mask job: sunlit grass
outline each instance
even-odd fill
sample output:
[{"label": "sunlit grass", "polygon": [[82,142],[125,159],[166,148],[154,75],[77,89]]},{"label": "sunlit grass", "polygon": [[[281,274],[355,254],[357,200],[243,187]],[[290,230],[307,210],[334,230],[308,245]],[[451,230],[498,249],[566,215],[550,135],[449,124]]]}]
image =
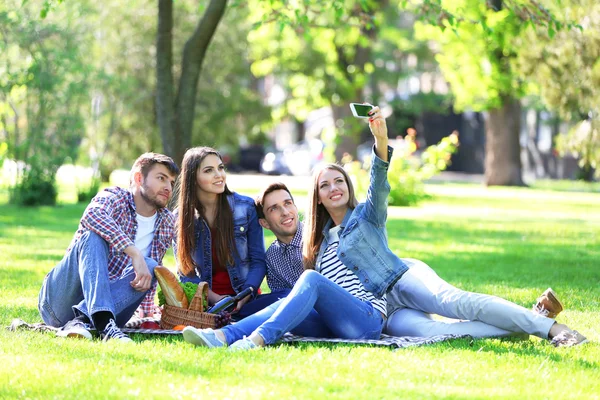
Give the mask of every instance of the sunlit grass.
[{"label": "sunlit grass", "polygon": [[[195,349],[177,337],[161,338],[134,336],[135,346],[121,346],[93,341],[62,340],[49,333],[24,332],[12,333],[0,328],[0,398],[296,398],[300,399],[491,398],[597,398],[600,391],[600,262],[600,194],[502,188],[486,189],[476,185],[428,185],[426,189],[436,197],[415,208],[390,208],[388,230],[390,245],[398,255],[423,259],[448,281],[462,288],[501,296],[529,308],[541,291],[550,285],[558,292],[566,308],[558,320],[582,331],[592,342],[578,348],[556,349],[538,338],[522,341],[491,339],[470,341],[465,339],[424,347],[397,350],[339,345],[309,344],[275,346],[262,351],[232,354],[224,350]],[[0,325],[5,326],[18,317],[31,322],[38,322],[37,295],[45,274],[61,259],[86,205],[64,202],[60,206],[26,209],[0,204]],[[253,196],[257,191],[237,183],[231,188]],[[165,259],[166,266],[175,266],[171,250]],[[298,204],[305,204],[305,193],[297,192]],[[267,234],[265,241],[269,244],[274,236]]]}]

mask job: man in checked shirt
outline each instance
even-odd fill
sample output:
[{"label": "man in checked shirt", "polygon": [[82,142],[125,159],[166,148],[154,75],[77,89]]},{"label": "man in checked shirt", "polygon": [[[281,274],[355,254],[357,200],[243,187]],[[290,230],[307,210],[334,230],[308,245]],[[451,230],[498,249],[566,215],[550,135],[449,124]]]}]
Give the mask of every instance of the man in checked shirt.
[{"label": "man in checked shirt", "polygon": [[94,197],[84,212],[77,231],[62,261],[48,273],[41,288],[38,307],[42,318],[47,325],[61,328],[56,335],[63,337],[93,338],[90,332],[93,326],[104,341],[115,339],[124,342],[132,342],[119,328],[125,324],[139,307],[141,314],[153,314],[156,283],[153,272],[154,268],[160,264],[174,236],[174,217],[166,207],[172,193],[179,169],[170,157],[155,153],[145,153],[136,160],[131,170],[129,190],[116,187],[107,188]]}]

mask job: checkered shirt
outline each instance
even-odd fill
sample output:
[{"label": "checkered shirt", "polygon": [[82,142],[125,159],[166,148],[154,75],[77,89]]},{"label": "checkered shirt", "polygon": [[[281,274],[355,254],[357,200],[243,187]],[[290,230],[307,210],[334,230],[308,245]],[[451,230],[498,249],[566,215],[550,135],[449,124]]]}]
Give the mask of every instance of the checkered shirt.
[{"label": "checkered shirt", "polygon": [[297,231],[290,244],[286,244],[276,239],[270,246],[266,252],[267,278],[267,282],[269,287],[272,292],[284,289],[291,289],[299,278],[304,270],[302,259],[302,223],[299,222]]},{"label": "checkered shirt", "polygon": [[[130,191],[117,187],[111,187],[104,190],[94,197],[86,209],[80,221],[79,227],[70,245],[69,250],[75,245],[83,233],[88,230],[96,233],[109,243],[108,268],[109,279],[113,281],[120,277],[127,266],[131,264],[131,258],[123,252],[128,246],[133,246],[138,226],[136,218],[136,210],[133,195]],[[155,224],[154,238],[151,245],[150,257],[160,265],[167,250],[170,246],[174,237],[174,216],[167,208],[157,210],[158,215]],[[156,283],[155,281],[140,306],[144,313],[154,314],[154,298],[156,290]]]}]

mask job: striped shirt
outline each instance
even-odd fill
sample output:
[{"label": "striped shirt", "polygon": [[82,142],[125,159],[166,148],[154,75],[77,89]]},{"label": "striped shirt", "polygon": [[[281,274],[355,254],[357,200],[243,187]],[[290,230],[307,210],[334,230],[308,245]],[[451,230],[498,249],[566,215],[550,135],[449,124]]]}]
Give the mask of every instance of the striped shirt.
[{"label": "striped shirt", "polygon": [[[109,245],[108,264],[108,272],[109,280],[113,281],[119,278],[127,266],[131,264],[131,258],[123,252],[128,246],[133,246],[138,227],[136,216],[136,210],[133,195],[130,191],[117,187],[111,187],[104,190],[94,197],[86,209],[80,221],[79,227],[70,245],[69,250],[76,244],[83,233],[89,230],[101,236]],[[174,217],[167,208],[158,209],[154,234],[150,249],[150,257],[160,265],[167,250],[170,246],[174,236]],[[145,313],[154,313],[154,298],[156,290],[156,281],[155,281],[140,306]]]},{"label": "striped shirt", "polygon": [[337,226],[330,229],[329,234],[329,243],[322,257],[320,264],[316,266],[316,270],[326,277],[343,288],[355,297],[363,301],[370,302],[376,310],[387,316],[387,302],[385,296],[380,299],[375,298],[372,293],[366,291],[357,276],[353,273],[342,263],[337,255],[337,250],[339,243],[339,238],[338,233],[341,226]]}]

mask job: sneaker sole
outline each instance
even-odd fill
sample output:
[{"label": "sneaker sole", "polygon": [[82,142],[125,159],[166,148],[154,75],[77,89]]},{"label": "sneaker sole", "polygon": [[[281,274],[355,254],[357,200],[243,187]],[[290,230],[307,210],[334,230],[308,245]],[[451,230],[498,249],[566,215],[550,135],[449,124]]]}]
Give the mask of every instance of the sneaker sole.
[{"label": "sneaker sole", "polygon": [[184,328],[182,332],[185,341],[192,344],[199,346],[211,348],[215,347],[206,339],[202,333],[195,328],[187,326],[189,327]]},{"label": "sneaker sole", "polygon": [[63,332],[59,331],[55,334],[59,337],[82,339],[87,339],[91,340],[92,339],[92,335],[90,332],[81,330],[83,331],[76,330],[78,331]]}]

